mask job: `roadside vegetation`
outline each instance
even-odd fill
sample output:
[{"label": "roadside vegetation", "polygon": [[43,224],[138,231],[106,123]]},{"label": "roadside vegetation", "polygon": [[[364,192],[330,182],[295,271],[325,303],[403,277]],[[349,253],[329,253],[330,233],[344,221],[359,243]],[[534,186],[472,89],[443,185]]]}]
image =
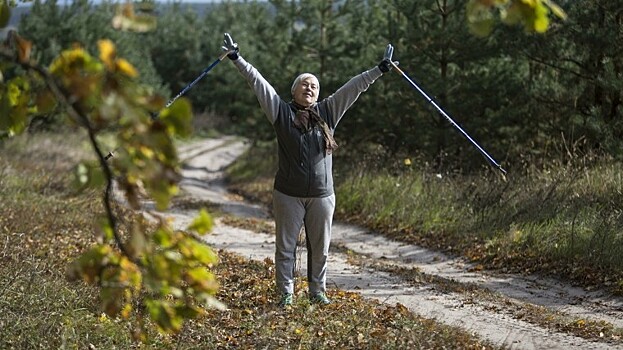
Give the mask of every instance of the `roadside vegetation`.
[{"label": "roadside vegetation", "polygon": [[[337,201],[336,218],[366,226],[395,239],[450,253],[467,257],[479,267],[517,273],[539,273],[569,280],[589,288],[604,288],[619,295],[623,294],[623,227],[621,164],[604,159],[587,162],[584,158],[568,164],[553,164],[545,169],[527,168],[502,178],[497,172],[484,169],[477,175],[441,174],[415,162],[405,162],[403,157],[381,154],[365,159],[352,150],[341,148],[334,160]],[[257,142],[229,171],[231,187],[240,193],[269,204],[276,165],[274,157],[275,146],[272,142],[262,143]]]},{"label": "roadside vegetation", "polygon": [[[95,190],[77,191],[73,185],[72,167],[76,160],[88,156],[87,140],[78,133],[68,134],[49,134],[23,135],[0,144],[0,236],[2,240],[0,254],[0,349],[93,348],[221,349],[290,348],[313,349],[368,349],[442,348],[465,349],[491,349],[495,348],[464,331],[415,316],[401,305],[391,306],[363,299],[357,294],[330,289],[329,294],[335,303],[325,308],[311,307],[303,292],[289,311],[276,308],[277,296],[272,293],[274,267],[271,262],[253,262],[223,251],[218,252],[220,263],[213,269],[221,286],[216,297],[227,305],[226,311],[212,310],[199,318],[187,322],[177,335],[163,335],[156,332],[150,320],[139,313],[128,319],[110,317],[102,312],[98,288],[76,281],[70,281],[66,272],[73,261],[97,240],[94,229],[103,210],[101,193]],[[142,346],[137,341],[139,332],[136,326],[142,324],[146,326]]]}]

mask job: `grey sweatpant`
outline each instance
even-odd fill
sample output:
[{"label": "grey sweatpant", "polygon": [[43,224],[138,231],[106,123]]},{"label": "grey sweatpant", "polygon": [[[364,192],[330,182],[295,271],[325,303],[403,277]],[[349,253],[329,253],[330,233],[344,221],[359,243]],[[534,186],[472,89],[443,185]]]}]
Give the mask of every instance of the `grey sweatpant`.
[{"label": "grey sweatpant", "polygon": [[275,258],[277,290],[282,293],[294,293],[294,275],[297,238],[304,224],[307,237],[308,260],[307,265],[309,288],[310,295],[326,291],[326,283],[327,261],[331,236],[331,230],[332,220],[335,208],[335,195],[321,198],[302,198],[288,196],[274,189],[273,196],[273,209],[276,226],[276,247]]}]

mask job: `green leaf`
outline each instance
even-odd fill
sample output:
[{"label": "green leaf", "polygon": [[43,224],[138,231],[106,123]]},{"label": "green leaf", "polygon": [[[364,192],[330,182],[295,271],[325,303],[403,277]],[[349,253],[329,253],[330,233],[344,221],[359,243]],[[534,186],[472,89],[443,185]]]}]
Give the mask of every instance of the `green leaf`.
[{"label": "green leaf", "polygon": [[169,260],[164,255],[160,254],[157,254],[153,257],[151,266],[152,266],[154,272],[157,277],[165,277],[169,276],[170,265]]},{"label": "green leaf", "polygon": [[187,305],[180,305],[175,307],[176,313],[182,317],[186,319],[193,319],[202,314],[201,309]]},{"label": "green leaf", "polygon": [[183,320],[177,312],[175,308],[171,306],[169,302],[157,300],[150,300],[146,300],[146,305],[150,315],[151,319],[155,321],[160,331],[164,333],[171,334],[180,330],[183,324]]},{"label": "green leaf", "polygon": [[213,294],[217,292],[218,288],[218,284],[215,277],[207,268],[203,267],[197,267],[189,270],[187,275],[189,279],[189,283],[200,292],[204,292]]},{"label": "green leaf", "polygon": [[216,264],[219,260],[218,255],[207,245],[196,241],[192,241],[191,246],[190,244],[192,256],[201,263],[205,265]]},{"label": "green leaf", "polygon": [[192,114],[192,107],[187,98],[180,98],[173,103],[169,108],[162,112],[160,118],[167,127],[168,132],[172,135],[183,137],[187,137],[190,136],[192,130],[191,126]]},{"label": "green leaf", "polygon": [[214,275],[205,267],[195,267],[197,268],[190,269],[188,272],[188,276],[190,277],[191,281],[200,282],[204,280],[212,280],[214,279]]},{"label": "green leaf", "polygon": [[104,239],[107,241],[114,239],[114,233],[109,221],[107,218],[103,218],[100,223],[100,227],[103,233]]},{"label": "green leaf", "polygon": [[163,285],[163,287],[158,291],[161,295],[169,297],[172,296],[172,297],[180,299],[184,297],[184,290],[175,286],[167,285]]},{"label": "green leaf", "polygon": [[202,208],[197,216],[188,227],[188,230],[197,232],[199,235],[203,235],[212,230],[213,224],[213,220],[211,216],[204,207]]},{"label": "green leaf", "polygon": [[169,230],[167,230],[161,227],[154,233],[153,238],[155,243],[163,248],[169,248],[173,246],[174,242],[172,237],[173,233]]},{"label": "green leaf", "polygon": [[171,262],[174,263],[171,265],[175,265],[179,266],[184,262],[183,260],[183,256],[180,252],[173,250],[168,250],[164,252],[164,256]]}]

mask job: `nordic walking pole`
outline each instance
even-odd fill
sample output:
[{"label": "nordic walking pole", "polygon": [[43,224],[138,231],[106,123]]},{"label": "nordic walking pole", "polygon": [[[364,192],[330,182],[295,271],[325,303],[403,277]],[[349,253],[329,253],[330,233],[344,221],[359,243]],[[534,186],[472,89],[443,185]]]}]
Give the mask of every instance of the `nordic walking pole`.
[{"label": "nordic walking pole", "polygon": [[487,158],[489,162],[499,170],[501,171],[504,176],[507,172],[502,168],[500,164],[495,161],[487,152],[466,133],[445,111],[437,105],[437,103],[431,98],[416,84],[412,80],[407,74],[403,71],[391,60],[389,60],[394,69],[411,85],[419,92],[456,128]]},{"label": "nordic walking pole", "polygon": [[183,95],[190,89],[207,74],[213,68],[226,57],[229,52],[223,52],[218,58],[199,75],[194,81],[189,84],[183,89],[173,98],[166,103],[165,108],[167,108],[172,104],[180,97]]},{"label": "nordic walking pole", "polygon": [[[173,104],[178,98],[182,96],[204,77],[220,62],[226,57],[229,52],[224,52],[209,66],[193,81],[185,87],[174,97],[167,102],[164,108],[167,108]],[[116,150],[108,153],[103,159],[107,160],[113,156]],[[157,119],[160,112],[151,114],[152,120]]]}]

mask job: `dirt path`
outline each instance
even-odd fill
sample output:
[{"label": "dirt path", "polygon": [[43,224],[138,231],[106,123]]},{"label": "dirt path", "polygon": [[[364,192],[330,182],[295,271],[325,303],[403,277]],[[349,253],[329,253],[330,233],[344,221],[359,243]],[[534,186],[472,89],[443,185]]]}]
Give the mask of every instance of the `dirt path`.
[{"label": "dirt path", "polygon": [[[601,342],[590,341],[574,335],[545,328],[527,321],[517,311],[519,305],[540,306],[558,315],[567,315],[577,319],[607,322],[617,328],[623,328],[623,300],[611,297],[599,291],[586,291],[555,280],[479,271],[462,259],[451,257],[416,246],[396,242],[361,227],[334,222],[332,245],[343,249],[332,250],[329,263],[328,286],[351,291],[391,304],[400,303],[419,315],[466,329],[493,343],[511,349],[622,349],[623,345],[605,339]],[[181,186],[187,195],[218,204],[227,212],[240,216],[270,219],[264,207],[244,202],[228,193],[224,185],[222,170],[247,148],[243,141],[230,137],[205,140],[181,147],[180,151],[185,164]],[[252,259],[263,260],[274,256],[274,236],[231,227],[218,222],[212,233],[205,238],[208,243],[218,249],[226,249]],[[356,264],[343,253],[345,249],[366,257],[366,261],[378,262],[393,268],[416,269],[426,278],[415,282],[400,278],[401,274],[391,274],[384,268],[372,268],[370,264]],[[173,209],[169,213],[177,227],[184,228],[197,213]],[[306,258],[303,250],[299,265],[304,269]],[[492,295],[488,299],[482,295]]]}]

